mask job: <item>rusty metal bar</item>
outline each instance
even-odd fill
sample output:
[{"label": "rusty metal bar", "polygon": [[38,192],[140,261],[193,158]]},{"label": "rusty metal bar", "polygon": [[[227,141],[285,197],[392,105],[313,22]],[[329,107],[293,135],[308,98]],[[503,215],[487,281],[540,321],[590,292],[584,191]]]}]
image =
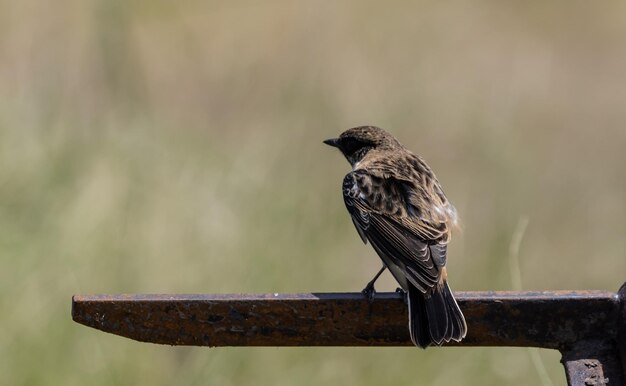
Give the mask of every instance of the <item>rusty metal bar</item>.
[{"label": "rusty metal bar", "polygon": [[[77,322],[107,332],[145,342],[176,345],[219,346],[410,346],[407,325],[407,308],[399,293],[379,293],[371,304],[359,293],[314,293],[307,294],[145,295],[113,295],[73,296],[72,317]],[[624,342],[626,314],[624,306],[626,286],[618,293],[598,291],[503,292],[457,292],[456,296],[469,326],[468,337],[456,346],[528,346],[561,350],[570,385],[624,385],[624,346],[617,341]]]},{"label": "rusty metal bar", "polygon": [[[218,346],[409,346],[410,342],[407,327],[407,307],[398,293],[379,293],[371,304],[359,293],[319,293],[315,294],[276,294],[184,295],[114,295],[74,296],[72,315],[76,322],[107,332],[146,342],[176,345]],[[569,292],[472,292],[458,293],[457,298],[470,327],[468,335],[461,345],[468,346],[527,346],[558,349],[569,347],[582,340],[613,338],[617,336],[618,299],[616,293],[593,291]]]}]

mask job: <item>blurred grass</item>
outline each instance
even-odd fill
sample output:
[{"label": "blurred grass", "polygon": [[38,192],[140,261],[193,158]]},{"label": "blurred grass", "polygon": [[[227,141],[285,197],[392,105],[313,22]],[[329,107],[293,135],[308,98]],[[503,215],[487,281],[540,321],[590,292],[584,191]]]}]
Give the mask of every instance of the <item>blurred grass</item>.
[{"label": "blurred grass", "polygon": [[[601,9],[588,2],[502,2],[416,3],[388,6],[375,2],[305,3],[257,2],[69,1],[0,1],[0,358],[0,383],[8,385],[217,384],[477,384],[537,384],[540,380],[525,349],[452,349],[248,348],[176,348],[137,343],[75,325],[70,318],[70,296],[75,293],[359,291],[379,266],[378,257],[357,238],[343,206],[338,186],[349,165],[320,141],[358,124],[376,124],[389,129],[433,166],[464,220],[464,233],[454,238],[450,255],[450,277],[456,290],[512,289],[507,256],[516,223],[525,215],[530,221],[518,254],[524,289],[617,289],[626,278],[626,150],[626,50],[625,4],[605,3]],[[557,352],[539,351],[553,384],[565,383]],[[379,290],[396,288],[391,278],[386,276]]]}]

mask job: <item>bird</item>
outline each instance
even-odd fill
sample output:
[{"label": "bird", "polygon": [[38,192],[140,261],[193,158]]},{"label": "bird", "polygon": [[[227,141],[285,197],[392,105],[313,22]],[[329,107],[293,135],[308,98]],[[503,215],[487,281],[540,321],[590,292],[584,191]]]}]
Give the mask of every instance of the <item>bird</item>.
[{"label": "bird", "polygon": [[387,268],[401,287],[397,290],[402,292],[408,307],[408,322],[410,337],[414,345],[424,349],[430,346],[438,346],[451,341],[460,342],[467,334],[467,324],[448,284],[446,265],[448,245],[452,229],[458,226],[457,211],[447,198],[433,171],[421,157],[408,150],[391,134],[377,126],[362,126],[345,130],[339,137],[328,139],[322,142],[340,150],[352,167],[352,171],[345,175],[342,184],[344,202],[358,233],[365,244],[369,242],[382,261],[383,266],[361,292],[371,301],[375,298],[375,282]]}]

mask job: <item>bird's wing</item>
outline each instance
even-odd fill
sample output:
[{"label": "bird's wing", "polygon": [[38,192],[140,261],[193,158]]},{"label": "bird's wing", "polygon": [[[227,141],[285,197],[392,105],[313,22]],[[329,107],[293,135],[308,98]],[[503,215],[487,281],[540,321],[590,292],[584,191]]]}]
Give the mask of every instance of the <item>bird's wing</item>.
[{"label": "bird's wing", "polygon": [[406,152],[400,162],[376,162],[368,165],[367,171],[370,176],[386,181],[400,191],[408,216],[402,221],[407,227],[411,228],[425,240],[445,244],[450,240],[451,228],[458,227],[456,210],[446,197],[437,179],[432,171],[422,158],[410,152]]},{"label": "bird's wing", "polygon": [[446,244],[438,242],[436,238],[432,238],[433,233],[447,232],[442,226],[429,224],[419,217],[417,211],[407,204],[408,196],[403,182],[390,178],[385,178],[373,175],[364,170],[356,170],[345,176],[343,184],[343,192],[345,204],[360,235],[369,241],[382,258],[405,270],[407,279],[424,293],[438,283],[441,274],[440,269],[446,262]]}]

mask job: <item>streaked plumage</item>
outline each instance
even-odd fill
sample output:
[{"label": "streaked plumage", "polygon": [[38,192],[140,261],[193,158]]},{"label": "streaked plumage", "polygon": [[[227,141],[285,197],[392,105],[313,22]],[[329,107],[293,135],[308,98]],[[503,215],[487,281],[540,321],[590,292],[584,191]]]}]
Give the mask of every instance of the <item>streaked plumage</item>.
[{"label": "streaked plumage", "polygon": [[372,298],[374,293],[374,283],[384,269],[388,268],[400,285],[406,291],[409,308],[409,327],[412,342],[423,349],[432,344],[438,345],[451,340],[459,341],[465,336],[467,328],[464,318],[448,286],[446,268],[447,244],[450,240],[451,230],[457,223],[456,210],[447,199],[433,172],[422,159],[405,148],[392,136],[382,129],[370,125],[346,130],[339,138],[323,141],[340,149],[354,169],[344,177],[342,188],[345,204],[359,234],[365,243],[369,242],[383,261],[384,267],[365,288],[363,293]]}]

